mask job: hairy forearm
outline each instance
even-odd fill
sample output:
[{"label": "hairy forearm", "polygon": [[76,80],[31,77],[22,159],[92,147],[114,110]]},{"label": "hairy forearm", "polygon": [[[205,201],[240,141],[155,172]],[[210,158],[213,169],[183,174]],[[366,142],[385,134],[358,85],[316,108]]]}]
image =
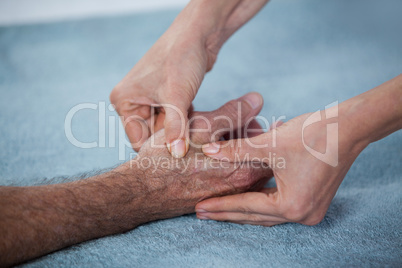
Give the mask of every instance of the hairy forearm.
[{"label": "hairy forearm", "polygon": [[113,171],[87,179],[70,183],[30,187],[0,187],[0,233],[2,237],[0,241],[0,265],[9,265],[17,263],[87,240],[129,230],[143,223],[154,219],[153,211],[146,205],[153,202],[152,195],[138,177],[140,174],[133,169],[119,168]]},{"label": "hairy forearm", "polygon": [[131,230],[137,226],[155,220],[170,218],[194,212],[195,205],[204,198],[217,194],[208,185],[207,190],[203,190],[204,184],[195,179],[189,180],[190,176],[186,176],[180,173],[183,169],[180,165],[175,172],[161,169],[154,170],[142,167],[137,158],[124,164],[109,172],[86,179],[69,183],[28,187],[0,187],[0,266],[6,266],[22,262],[68,246],[92,239]]},{"label": "hairy forearm", "polygon": [[344,102],[339,105],[339,118],[345,138],[349,139],[356,144],[360,144],[364,147],[371,143],[383,138],[392,133],[402,128],[402,75],[400,75],[380,85],[375,88]]}]

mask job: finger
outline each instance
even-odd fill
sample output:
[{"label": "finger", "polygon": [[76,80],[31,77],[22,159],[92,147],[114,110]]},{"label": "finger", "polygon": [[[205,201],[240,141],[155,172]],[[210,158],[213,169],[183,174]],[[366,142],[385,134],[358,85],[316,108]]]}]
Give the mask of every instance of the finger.
[{"label": "finger", "polygon": [[268,188],[264,188],[259,191],[263,193],[264,193],[268,195],[273,194],[277,192],[277,188],[275,187],[272,187]]},{"label": "finger", "polygon": [[256,119],[253,119],[244,131],[244,137],[238,137],[241,138],[250,138],[255,137],[264,133],[264,131],[261,126]]},{"label": "finger", "polygon": [[236,137],[240,137],[244,136],[243,127],[247,125],[248,128],[251,123],[255,128],[255,124],[253,119],[260,111],[263,105],[263,98],[259,93],[253,92],[245,95],[237,99],[228,102],[218,109],[212,112],[207,113],[206,117],[211,123],[211,127],[212,139],[217,140],[226,134],[229,134],[228,139],[232,139]]},{"label": "finger", "polygon": [[[247,155],[251,158],[256,158],[261,159],[261,161],[269,164],[269,160],[272,158],[266,157],[269,152],[273,152],[272,148],[273,148],[274,142],[271,134],[265,135],[254,139],[250,139],[258,136],[264,134],[264,131],[261,126],[256,119],[252,119],[252,121],[242,130],[241,137],[248,145],[255,150],[247,151],[246,155],[236,155],[242,159]],[[229,141],[231,142],[223,143],[223,147],[232,145],[233,151],[239,150],[239,154],[241,151],[241,143],[233,142]],[[281,121],[275,121],[270,127],[269,132],[281,126],[284,123]],[[222,159],[210,154],[214,152],[214,149],[210,147],[211,153],[207,153],[209,145],[205,145],[205,154],[213,158]],[[271,149],[266,150],[264,155],[259,154],[264,153],[264,149],[260,148],[264,147],[268,148],[272,144]],[[225,134],[225,140],[230,140],[232,139],[229,135]],[[265,143],[258,143],[261,141],[258,139],[264,139],[266,136]],[[236,139],[238,135],[235,134],[234,136]],[[260,149],[263,151],[256,151]],[[224,156],[223,156],[223,158],[229,158]],[[230,160],[235,162],[235,160]]]},{"label": "finger", "polygon": [[[262,127],[259,122],[255,119],[253,119],[247,126],[244,130],[244,135],[243,135],[239,137],[234,137],[237,138],[250,138],[255,137],[264,133],[265,133]],[[275,129],[283,124],[283,122],[281,121],[275,121],[274,123],[270,125],[270,127],[268,131]]]},{"label": "finger", "polygon": [[270,125],[270,127],[269,131],[275,129],[284,124],[284,122],[280,120],[278,121],[272,122],[274,123]]},{"label": "finger", "polygon": [[162,105],[165,111],[165,122],[164,120],[166,142],[168,149],[172,156],[176,158],[180,158],[185,156],[189,148],[188,121],[188,113],[191,106],[192,98],[188,97],[183,97],[187,94],[184,94],[184,96],[177,96],[173,98],[175,96],[169,96],[167,99],[167,103],[163,104]]},{"label": "finger", "polygon": [[281,217],[278,210],[278,206],[276,200],[278,195],[275,193],[267,195],[267,194],[259,192],[248,192],[245,193],[207,199],[198,203],[195,209],[197,213],[224,212],[228,212],[255,213],[275,217]]},{"label": "finger", "polygon": [[[233,162],[263,162],[271,166],[271,160],[275,158],[269,157],[276,154],[276,149],[274,146],[272,133],[277,130],[273,130],[255,137],[233,140],[215,142],[203,145],[202,150],[204,154],[212,158],[222,160]],[[277,135],[273,136],[276,137]]]},{"label": "finger", "polygon": [[195,105],[191,104],[189,110],[188,108],[188,112],[189,118],[194,112],[194,106]]},{"label": "finger", "polygon": [[[151,106],[153,110],[153,116],[146,120],[150,129],[150,135],[152,135],[160,130],[164,128],[165,115],[165,111],[162,106],[158,105],[151,105]],[[189,116],[192,112],[193,113],[194,108],[193,105],[191,105],[188,112]]]},{"label": "finger", "polygon": [[252,222],[258,224],[260,224],[266,222],[282,222],[286,220],[281,217],[274,216],[255,213],[232,212],[206,212],[204,213],[198,213],[196,214],[198,219],[211,220],[221,221],[240,222]]},{"label": "finger", "polygon": [[282,224],[287,222],[284,220],[280,220],[282,221],[266,221],[262,222],[244,221],[227,221],[233,223],[247,225],[245,224],[252,225],[259,225],[267,227],[271,227],[272,226]]},{"label": "finger", "polygon": [[160,112],[154,116],[152,122],[151,120],[147,121],[151,127],[150,132],[151,130],[151,135],[152,135],[160,130],[164,128],[165,113],[164,112]]},{"label": "finger", "polygon": [[142,145],[148,138],[151,134],[148,126],[147,121],[150,116],[151,111],[149,106],[141,105],[132,110],[128,111],[123,111],[121,117],[122,123],[131,144],[134,150],[138,152]]},{"label": "finger", "polygon": [[254,137],[264,133],[264,132],[260,124],[254,119],[252,119],[251,122],[241,129],[241,131],[233,131],[229,133],[227,133],[223,136],[224,140],[248,138]]}]

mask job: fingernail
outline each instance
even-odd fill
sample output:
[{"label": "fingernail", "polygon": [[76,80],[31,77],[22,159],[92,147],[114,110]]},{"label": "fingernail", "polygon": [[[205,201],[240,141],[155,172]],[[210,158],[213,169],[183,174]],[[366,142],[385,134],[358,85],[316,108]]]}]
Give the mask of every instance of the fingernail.
[{"label": "fingernail", "polygon": [[206,210],[202,209],[196,209],[196,211],[195,209],[196,213],[203,213],[208,212]]},{"label": "fingernail", "polygon": [[252,93],[245,95],[242,99],[246,101],[252,108],[253,109],[259,108],[262,104],[263,101],[261,97],[262,96],[257,93]]},{"label": "fingernail", "polygon": [[220,149],[219,145],[206,144],[202,146],[202,152],[203,150],[204,154],[207,154],[212,155],[217,153],[221,150]]},{"label": "fingernail", "polygon": [[171,154],[171,147],[170,143],[165,144],[167,145],[167,148],[170,154]]},{"label": "fingernail", "polygon": [[198,214],[196,215],[198,219],[207,220],[209,219],[206,215],[202,214]]},{"label": "fingernail", "polygon": [[185,156],[187,152],[189,147],[188,142],[182,139],[178,139],[180,140],[175,140],[175,141],[167,145],[168,147],[168,149],[173,157],[177,158],[181,158]]}]

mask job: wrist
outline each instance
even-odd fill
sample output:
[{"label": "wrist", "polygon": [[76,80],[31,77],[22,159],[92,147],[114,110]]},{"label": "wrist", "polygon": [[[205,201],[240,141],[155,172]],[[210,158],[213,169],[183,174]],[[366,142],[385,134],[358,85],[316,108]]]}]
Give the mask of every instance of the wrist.
[{"label": "wrist", "polygon": [[169,52],[172,49],[178,46],[185,49],[187,48],[194,49],[195,46],[200,52],[206,56],[207,62],[206,71],[211,70],[215,62],[221,47],[228,37],[223,34],[227,17],[225,9],[230,8],[231,4],[234,4],[240,0],[229,0],[233,2],[228,5],[223,5],[227,0],[222,1],[200,0],[192,0],[176,18],[172,24],[162,37],[164,39],[163,46],[165,50]]},{"label": "wrist", "polygon": [[177,17],[171,27],[177,32],[186,32],[191,35],[197,35],[198,39],[207,40],[212,38],[216,39],[216,42],[223,41],[223,36],[219,36],[218,32],[220,32],[224,29],[230,14],[242,0],[222,0],[218,1],[214,0],[191,0],[189,3]]},{"label": "wrist", "polygon": [[345,144],[347,148],[360,152],[363,150],[371,143],[369,138],[363,130],[365,128],[363,125],[361,113],[364,103],[360,98],[356,98],[339,104],[337,108],[338,110],[339,144]]},{"label": "wrist", "polygon": [[269,0],[255,0],[251,1],[237,0],[192,0],[177,17],[168,30],[170,36],[177,37],[172,39],[174,40],[178,37],[188,39],[188,41],[202,44],[208,56],[209,65],[207,70],[211,69],[214,62],[220,49],[229,37],[257,13]]},{"label": "wrist", "polygon": [[109,172],[101,175],[95,179],[95,184],[103,186],[105,193],[98,192],[93,194],[105,200],[102,201],[107,204],[105,214],[115,222],[127,223],[127,225],[119,225],[126,230],[115,230],[118,232],[129,230],[150,221],[155,220],[154,216],[157,215],[160,210],[161,203],[156,202],[156,198],[160,198],[157,194],[148,183],[153,179],[146,176],[144,170],[136,168],[136,166],[132,164],[131,160]]},{"label": "wrist", "polygon": [[[172,176],[167,175],[173,173],[162,169],[155,169],[149,168],[149,161],[154,161],[150,159],[142,161],[138,157],[118,167],[113,173],[117,174],[118,183],[122,185],[127,189],[128,195],[119,197],[125,199],[129,198],[132,199],[128,209],[133,217],[130,221],[134,221],[138,225],[151,221],[179,216],[194,212],[194,208],[198,200],[189,196],[184,195],[186,179],[178,181],[176,173]],[[179,173],[181,170],[177,170]]]},{"label": "wrist", "polygon": [[342,132],[352,140],[354,144],[358,144],[364,148],[371,143],[383,138],[392,133],[402,128],[402,75],[399,76],[375,88],[339,104],[339,112],[340,132]]}]

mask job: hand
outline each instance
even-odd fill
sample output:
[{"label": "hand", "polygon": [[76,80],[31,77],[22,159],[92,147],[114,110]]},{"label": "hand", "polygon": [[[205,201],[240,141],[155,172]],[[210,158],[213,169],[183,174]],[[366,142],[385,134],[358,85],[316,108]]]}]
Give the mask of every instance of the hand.
[{"label": "hand", "polygon": [[191,104],[197,93],[206,72],[211,69],[217,56],[207,49],[204,43],[198,41],[196,32],[189,32],[183,33],[176,29],[175,23],[154,45],[113,90],[110,96],[111,103],[115,105],[117,111],[122,118],[125,129],[134,150],[138,151],[148,137],[161,129],[165,127],[166,142],[173,156],[179,158],[184,156],[188,149],[188,130],[187,126],[188,116],[192,109]]},{"label": "hand", "polygon": [[[113,90],[110,97],[111,103],[115,105],[117,112],[121,115],[126,131],[134,150],[138,151],[149,136],[164,127],[165,131],[167,146],[172,155],[178,158],[182,157],[187,153],[189,140],[187,124],[188,116],[192,109],[191,104],[197,93],[206,72],[212,69],[220,49],[224,43],[231,35],[251,18],[266,4],[267,0],[250,1],[240,0],[222,0],[220,1],[190,1],[186,7],[178,16],[170,27],[145,55]],[[154,109],[155,104],[158,108]]]},{"label": "hand", "polygon": [[257,165],[245,167],[237,166],[231,163],[223,163],[204,156],[201,150],[201,145],[205,143],[218,140],[226,134],[244,126],[245,123],[250,122],[256,127],[256,122],[251,120],[258,114],[262,106],[262,97],[256,93],[250,93],[239,99],[230,101],[216,111],[208,112],[195,112],[190,115],[191,125],[191,147],[186,157],[179,159],[172,158],[164,145],[164,131],[162,130],[153,135],[142,147],[137,157],[119,168],[115,171],[120,174],[130,174],[132,166],[136,170],[140,170],[144,191],[148,192],[145,204],[150,204],[150,208],[142,210],[149,211],[158,219],[172,217],[189,213],[193,213],[197,202],[210,197],[239,193],[248,190],[260,190],[272,175],[272,171],[267,166]]},{"label": "hand", "polygon": [[[197,204],[196,209],[198,218],[233,222],[237,223],[270,226],[287,222],[295,222],[310,225],[318,224],[323,218],[340,184],[353,162],[366,145],[352,140],[349,134],[350,129],[345,121],[339,124],[339,140],[338,137],[338,129],[322,120],[311,125],[305,124],[309,121],[320,114],[306,114],[295,118],[271,131],[253,138],[207,144],[203,146],[203,152],[212,158],[229,161],[243,160],[264,162],[272,168],[276,182],[277,188],[266,188],[260,191],[209,199]],[[331,115],[336,115],[337,107],[333,107],[326,111],[327,118]],[[337,123],[336,118],[327,119],[330,123]],[[317,157],[313,156],[307,148],[314,150]]]},{"label": "hand", "polygon": [[[261,110],[262,98],[258,93],[251,93],[236,101],[231,101],[214,112],[194,113],[190,115],[192,131],[191,140],[192,147],[186,157],[181,159],[173,158],[166,149],[164,130],[157,132],[144,144],[136,158],[108,172],[85,179],[67,183],[27,187],[0,187],[0,236],[0,266],[9,266],[83,241],[130,230],[141,224],[155,220],[169,218],[194,212],[197,202],[210,197],[239,193],[248,190],[260,190],[268,178],[272,177],[272,171],[267,167],[256,165],[252,167],[242,167],[229,163],[224,163],[205,157],[201,150],[201,144],[217,140],[225,134],[229,134],[237,128],[241,128]],[[239,104],[242,110],[237,110]]]}]

